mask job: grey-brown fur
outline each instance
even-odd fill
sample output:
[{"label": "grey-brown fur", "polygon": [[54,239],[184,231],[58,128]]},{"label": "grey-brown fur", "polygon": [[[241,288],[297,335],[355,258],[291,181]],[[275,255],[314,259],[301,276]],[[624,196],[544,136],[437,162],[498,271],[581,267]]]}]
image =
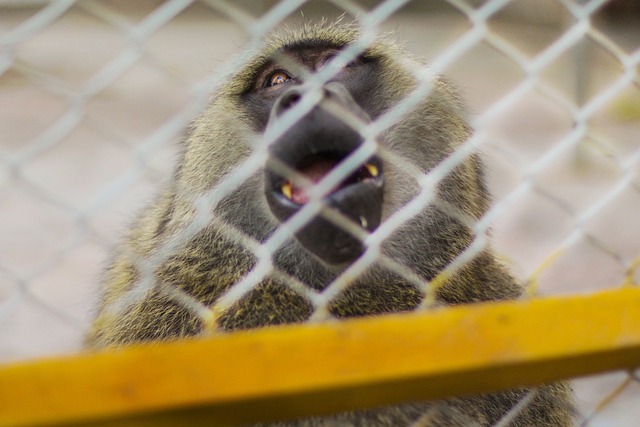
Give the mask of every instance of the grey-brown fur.
[{"label": "grey-brown fur", "polygon": [[[251,152],[252,146],[264,130],[266,120],[255,105],[251,87],[258,71],[276,51],[299,44],[301,40],[318,40],[341,46],[356,38],[358,30],[350,26],[322,23],[276,34],[235,73],[226,77],[204,114],[194,122],[186,138],[176,175],[134,225],[105,275],[105,292],[87,344],[95,348],[152,340],[168,340],[203,333],[204,322],[162,289],[178,288],[209,307],[253,268],[257,260],[251,251],[232,239],[215,222],[206,226],[155,270],[153,288],[142,298],[117,310],[118,302],[141,279],[140,264],[158,248],[180,235],[194,217],[193,197],[209,191]],[[401,228],[382,245],[383,252],[428,282],[444,269],[474,239],[471,230],[457,217],[446,212],[451,208],[471,219],[480,218],[489,208],[480,159],[474,154],[452,171],[439,185],[439,204],[431,205]],[[437,80],[429,98],[381,136],[383,147],[410,160],[423,171],[429,171],[468,138],[471,132],[463,117],[463,110],[453,90],[442,80]],[[277,425],[402,426],[412,424],[430,426],[493,425],[529,391],[527,389],[432,403],[420,403]],[[337,318],[412,310],[424,299],[421,290],[403,278],[376,263],[330,303],[329,310]],[[311,304],[272,275],[268,277],[243,299],[217,319],[219,329],[230,330],[304,321],[313,313]],[[438,290],[437,299],[442,305],[519,298],[520,288],[487,248],[456,273]],[[278,226],[263,197],[262,176],[257,173],[214,208],[217,219],[232,224],[253,239],[264,241]],[[377,79],[368,85],[366,112],[374,119],[404,97],[416,84],[410,74],[394,60],[402,49],[383,38],[366,51],[375,61]],[[328,266],[308,252],[293,238],[275,254],[274,263],[281,270],[318,291],[326,288],[346,266]],[[565,385],[540,386],[534,399],[510,426],[560,426],[572,424],[571,394]],[[399,165],[385,164],[386,183],[382,210],[383,220],[413,198],[419,189],[414,179]]]}]

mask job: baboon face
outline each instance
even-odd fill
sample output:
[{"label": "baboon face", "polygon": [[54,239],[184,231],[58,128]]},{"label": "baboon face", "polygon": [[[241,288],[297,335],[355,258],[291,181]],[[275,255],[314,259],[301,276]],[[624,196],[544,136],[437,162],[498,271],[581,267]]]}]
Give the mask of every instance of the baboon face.
[{"label": "baboon face", "polygon": [[[191,168],[193,174],[213,173],[212,182],[218,180],[258,144],[268,144],[268,153],[263,170],[249,180],[223,203],[221,212],[225,219],[259,240],[263,240],[296,213],[301,213],[303,225],[294,226],[295,241],[326,266],[344,266],[360,256],[365,248],[362,240],[396,210],[416,196],[420,189],[415,177],[405,171],[405,165],[388,161],[380,149],[405,158],[420,170],[427,171],[448,154],[455,143],[466,136],[466,124],[459,116],[457,103],[436,84],[433,94],[411,110],[406,118],[365,139],[366,127],[403,99],[418,84],[410,72],[396,61],[399,51],[392,45],[377,43],[342,67],[333,63],[343,49],[357,37],[357,32],[325,28],[318,34],[309,33],[268,43],[272,50],[261,54],[236,74],[215,98],[209,111],[210,121],[201,121],[197,147],[187,148],[184,169]],[[328,66],[334,70],[322,84],[309,84],[312,74],[325,71]],[[225,123],[214,128],[226,130],[216,135],[202,135],[212,129],[210,123]],[[202,140],[208,138],[212,141],[204,153]],[[453,195],[451,199],[458,202],[466,197]],[[204,162],[208,159],[219,167],[214,168]],[[305,102],[310,96],[316,102]],[[304,111],[296,116],[298,108]]]},{"label": "baboon face", "polygon": [[[269,145],[269,156],[264,177],[265,195],[271,211],[278,220],[285,221],[298,212],[311,201],[315,184],[323,180],[361,146],[364,141],[357,128],[341,119],[336,112],[352,115],[356,122],[366,123],[371,119],[364,107],[371,111],[364,92],[366,79],[374,74],[375,64],[360,58],[342,69],[320,88],[319,94],[322,100]],[[329,264],[339,264],[350,261],[362,253],[363,245],[358,235],[358,228],[372,232],[380,223],[383,199],[384,179],[382,161],[372,153],[363,161],[358,161],[350,172],[342,174],[329,189],[317,196],[325,211],[346,219],[346,225],[333,222],[321,213],[316,215],[296,232],[296,237],[305,248]],[[294,66],[285,68],[279,64],[270,64],[258,74],[255,96],[270,98],[271,104],[267,126],[277,126],[281,117],[296,107],[305,92],[304,82],[300,75],[304,71],[315,71],[337,53],[335,48],[300,49],[294,53],[303,61],[304,70]],[[285,50],[284,55],[291,56],[294,52]],[[361,99],[362,107],[354,98]],[[356,227],[355,232],[348,230]]]}]

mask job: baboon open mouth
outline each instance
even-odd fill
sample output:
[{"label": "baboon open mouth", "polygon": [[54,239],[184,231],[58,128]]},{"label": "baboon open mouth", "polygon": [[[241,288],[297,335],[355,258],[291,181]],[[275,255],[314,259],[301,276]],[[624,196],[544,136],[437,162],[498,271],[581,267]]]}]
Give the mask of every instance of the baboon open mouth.
[{"label": "baboon open mouth", "polygon": [[[303,159],[296,168],[296,171],[306,178],[309,182],[316,184],[331,172],[341,162],[340,155],[336,153],[326,153],[322,154],[311,155]],[[358,169],[337,185],[332,188],[327,194],[332,195],[350,186],[365,183],[374,183],[377,179],[381,179],[381,168],[377,159],[371,159],[366,162]],[[279,185],[280,192],[285,198],[294,203],[300,205],[306,204],[311,199],[310,192],[313,186],[305,185],[299,185],[292,179],[285,179]]]},{"label": "baboon open mouth", "polygon": [[[353,222],[353,226],[372,232],[380,225],[382,213],[384,178],[382,163],[375,155],[321,196],[323,207],[320,212],[296,232],[296,237],[304,247],[325,261],[331,264],[339,264],[351,261],[356,258],[363,252],[365,247],[360,235],[352,228],[336,222],[328,216],[329,211],[337,211],[345,218]],[[281,176],[282,172],[276,172],[277,166],[267,164],[265,179],[266,197],[272,212],[278,220],[283,222],[300,210],[311,200],[316,185],[343,166],[349,153],[331,151],[320,154],[308,154],[297,162],[288,157],[290,167],[296,171],[296,176]]]}]

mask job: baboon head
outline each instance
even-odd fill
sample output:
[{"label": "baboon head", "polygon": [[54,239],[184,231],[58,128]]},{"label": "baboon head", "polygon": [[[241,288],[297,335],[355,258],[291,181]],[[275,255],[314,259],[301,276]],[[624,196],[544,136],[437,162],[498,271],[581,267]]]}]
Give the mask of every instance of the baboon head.
[{"label": "baboon head", "polygon": [[[420,84],[414,73],[424,67],[386,37],[379,37],[354,54],[343,52],[359,42],[360,30],[351,26],[324,23],[293,31],[284,30],[270,37],[246,63],[223,81],[208,110],[196,124],[188,141],[179,177],[185,189],[208,191],[252,155],[262,152],[263,167],[230,193],[215,209],[226,221],[259,241],[267,240],[278,227],[289,227],[294,237],[279,247],[275,259],[285,260],[287,254],[305,252],[304,260],[297,256],[296,263],[319,263],[327,269],[343,268],[364,253],[366,237],[421,192],[417,177],[431,170],[468,138],[469,129],[462,115],[462,109],[450,87],[440,79],[433,79],[422,98],[408,106],[402,117],[379,127],[376,121],[392,110]],[[474,218],[481,217],[486,207],[486,196],[478,160],[472,155],[437,184],[438,199]],[[416,250],[426,257],[439,243],[428,243],[428,238],[416,235],[429,230],[415,230],[437,223],[432,208],[424,209],[382,243],[381,250],[393,257],[401,244],[404,251]],[[459,230],[448,237],[458,239]],[[439,255],[444,262],[451,257]]]}]

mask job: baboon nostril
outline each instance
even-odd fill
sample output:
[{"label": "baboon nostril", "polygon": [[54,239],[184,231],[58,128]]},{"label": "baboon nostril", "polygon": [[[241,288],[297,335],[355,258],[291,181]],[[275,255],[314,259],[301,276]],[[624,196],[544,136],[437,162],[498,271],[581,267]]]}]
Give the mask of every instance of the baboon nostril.
[{"label": "baboon nostril", "polygon": [[294,105],[300,100],[301,96],[297,91],[291,91],[285,94],[284,94],[280,100],[280,106],[281,112],[283,112],[288,109]]}]

